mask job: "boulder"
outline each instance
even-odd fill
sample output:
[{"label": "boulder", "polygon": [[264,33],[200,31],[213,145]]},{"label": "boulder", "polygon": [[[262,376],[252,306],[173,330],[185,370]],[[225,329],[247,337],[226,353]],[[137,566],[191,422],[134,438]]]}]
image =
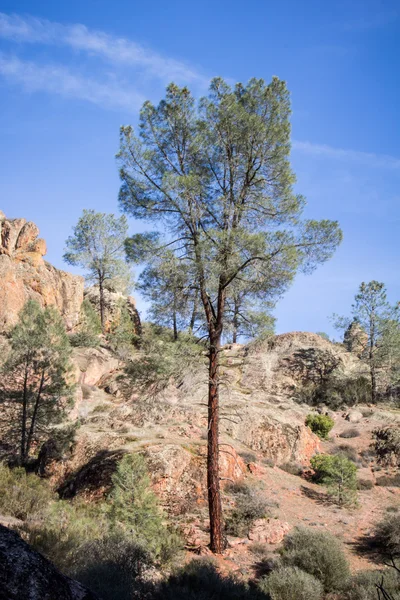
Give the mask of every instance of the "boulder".
[{"label": "boulder", "polygon": [[348,412],[345,417],[346,420],[352,423],[359,423],[363,418],[363,414],[359,411],[355,410],[351,410],[353,411]]},{"label": "boulder", "polygon": [[253,524],[249,532],[248,537],[252,542],[271,544],[279,544],[284,538],[291,528],[288,523],[277,519],[271,519],[257,519]]},{"label": "boulder", "polygon": [[50,561],[34,550],[15,532],[0,525],[0,598],[6,600],[96,600],[96,596],[77,582],[61,574]]},{"label": "boulder", "polygon": [[80,309],[83,299],[84,281],[82,277],[73,275],[57,269],[45,261],[43,257],[46,253],[46,242],[38,238],[39,231],[36,225],[23,219],[9,220],[0,212],[0,334],[8,331],[17,321],[19,313],[28,299],[34,299],[42,306],[55,306],[60,312],[64,320],[67,329],[72,330],[79,321]]}]

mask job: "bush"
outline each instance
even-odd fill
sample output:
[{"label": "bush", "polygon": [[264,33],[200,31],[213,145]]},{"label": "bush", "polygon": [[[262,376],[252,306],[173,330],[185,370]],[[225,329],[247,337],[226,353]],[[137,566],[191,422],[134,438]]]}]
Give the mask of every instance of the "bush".
[{"label": "bush", "polygon": [[250,589],[247,583],[235,578],[234,576],[224,577],[218,572],[213,564],[210,560],[202,559],[192,560],[192,561],[172,574],[169,579],[161,583],[158,592],[154,597],[155,600],[266,600],[265,595],[256,589]]},{"label": "bush", "polygon": [[374,485],[373,481],[366,479],[359,479],[357,482],[357,489],[361,491],[369,490],[373,488],[375,486]]},{"label": "bush", "polygon": [[400,556],[400,514],[387,514],[384,519],[377,524],[374,531],[373,542],[374,545],[381,555],[390,559],[398,559]]},{"label": "bush", "polygon": [[373,431],[373,436],[374,440],[373,445],[377,455],[378,461],[383,465],[387,465],[400,466],[400,428],[388,427],[384,428],[378,428]]},{"label": "bush", "polygon": [[400,487],[400,474],[396,474],[392,476],[384,475],[378,478],[377,477],[376,484],[377,486],[386,487]]},{"label": "bush", "polygon": [[400,577],[392,568],[384,571],[371,571],[359,572],[350,579],[349,583],[344,595],[344,600],[378,600],[376,585],[381,583],[383,576],[383,584],[386,592],[394,597],[396,593],[400,592]]},{"label": "bush", "polygon": [[315,433],[322,439],[327,439],[329,433],[334,425],[334,420],[328,415],[313,414],[309,414],[306,418],[305,424]]},{"label": "bush", "polygon": [[54,495],[46,481],[33,474],[27,474],[24,468],[16,468],[12,469],[0,464],[0,512],[4,515],[11,516],[23,520],[40,516],[48,507],[54,498]]},{"label": "bush", "polygon": [[357,469],[354,463],[342,455],[334,455],[320,454],[312,457],[310,463],[315,472],[314,479],[319,483],[326,485],[330,494],[339,505],[350,505],[356,503],[356,494],[357,482],[356,473]]},{"label": "bush", "polygon": [[85,299],[82,304],[81,309],[81,321],[77,331],[70,336],[70,342],[72,346],[81,347],[96,347],[100,344],[99,336],[101,333],[101,324],[99,316],[93,307],[89,300]]},{"label": "bush", "polygon": [[236,500],[236,505],[233,511],[227,516],[225,525],[227,533],[234,536],[246,536],[249,532],[254,521],[258,519],[266,517],[268,513],[268,508],[272,505],[263,495],[259,490],[253,490],[248,487],[245,493],[240,493]]},{"label": "bush", "polygon": [[112,479],[113,483],[113,490],[109,498],[109,515],[114,533],[131,536],[134,541],[140,545],[147,547],[152,556],[162,564],[167,563],[175,558],[182,546],[181,538],[174,532],[168,529],[164,524],[164,517],[158,504],[158,498],[151,488],[146,462],[143,455],[137,454],[126,454],[120,462]]},{"label": "bush", "polygon": [[72,573],[73,577],[97,594],[104,600],[129,600],[138,595],[142,597],[145,586],[141,578],[145,571],[153,565],[152,558],[144,548],[131,541],[115,536],[111,536],[89,543],[82,547],[80,564]]},{"label": "bush", "polygon": [[341,544],[333,535],[327,532],[311,530],[304,528],[298,528],[286,536],[283,543],[282,560],[285,565],[296,567],[305,571],[319,580],[322,584],[326,592],[342,589],[345,585],[350,573],[348,563]]},{"label": "bush", "polygon": [[259,587],[262,592],[266,593],[271,600],[320,600],[323,595],[323,587],[321,582],[312,575],[296,567],[280,567],[274,571],[268,576],[261,579],[259,583]]},{"label": "bush", "polygon": [[371,395],[371,389],[369,381],[364,377],[347,378],[337,377],[334,371],[323,381],[318,383],[309,382],[300,390],[299,394],[298,401],[314,406],[324,404],[333,410],[338,410],[342,405],[353,406],[364,403],[369,402]]},{"label": "bush", "polygon": [[303,472],[303,467],[297,463],[294,463],[288,462],[278,466],[280,469],[290,474],[298,476],[301,476]]},{"label": "bush", "polygon": [[360,432],[356,428],[352,428],[346,430],[340,434],[339,435],[340,438],[347,439],[355,438],[360,436]]},{"label": "bush", "polygon": [[341,444],[332,450],[332,455],[340,455],[344,456],[349,460],[353,462],[354,464],[359,465],[361,462],[360,458],[356,449],[351,446],[347,444]]}]

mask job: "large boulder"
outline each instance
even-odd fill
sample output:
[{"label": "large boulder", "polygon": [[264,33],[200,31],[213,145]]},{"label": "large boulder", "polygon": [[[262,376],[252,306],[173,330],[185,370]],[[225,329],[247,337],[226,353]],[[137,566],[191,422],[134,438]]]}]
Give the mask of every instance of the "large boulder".
[{"label": "large boulder", "polygon": [[77,582],[61,574],[50,561],[34,550],[14,531],[0,525],[0,600],[96,600],[96,596]]},{"label": "large boulder", "polygon": [[39,302],[41,306],[56,306],[64,319],[67,330],[71,330],[79,323],[80,309],[83,299],[84,281],[82,277],[73,275],[57,269],[45,261],[43,257],[46,253],[46,244],[44,240],[38,238],[39,231],[36,225],[23,219],[7,219],[0,210],[0,334],[6,332],[17,322],[18,314],[28,299],[33,299]]}]

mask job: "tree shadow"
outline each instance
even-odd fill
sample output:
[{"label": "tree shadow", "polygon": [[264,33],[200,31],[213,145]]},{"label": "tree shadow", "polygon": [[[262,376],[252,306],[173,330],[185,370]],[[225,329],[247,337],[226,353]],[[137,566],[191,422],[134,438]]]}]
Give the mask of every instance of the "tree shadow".
[{"label": "tree shadow", "polygon": [[334,504],[327,494],[302,485],[300,489],[303,495],[317,503],[317,504],[326,506]]},{"label": "tree shadow", "polygon": [[116,470],[118,463],[122,458],[125,452],[122,450],[101,450],[86,463],[69,476],[66,480],[56,491],[62,499],[70,499],[83,492],[88,493],[96,492],[100,490],[109,490],[112,485],[112,477]]}]

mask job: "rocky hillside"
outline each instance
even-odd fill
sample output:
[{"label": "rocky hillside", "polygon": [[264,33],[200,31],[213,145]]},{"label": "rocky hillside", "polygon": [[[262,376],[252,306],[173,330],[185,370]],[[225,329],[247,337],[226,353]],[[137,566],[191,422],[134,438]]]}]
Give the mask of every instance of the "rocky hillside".
[{"label": "rocky hillside", "polygon": [[7,331],[17,320],[18,314],[28,299],[35,299],[43,306],[53,305],[58,308],[64,319],[68,330],[73,329],[79,321],[80,309],[83,299],[84,282],[83,278],[57,269],[44,260],[46,252],[46,241],[39,238],[39,229],[35,224],[22,218],[8,220],[0,210],[0,334]]}]

